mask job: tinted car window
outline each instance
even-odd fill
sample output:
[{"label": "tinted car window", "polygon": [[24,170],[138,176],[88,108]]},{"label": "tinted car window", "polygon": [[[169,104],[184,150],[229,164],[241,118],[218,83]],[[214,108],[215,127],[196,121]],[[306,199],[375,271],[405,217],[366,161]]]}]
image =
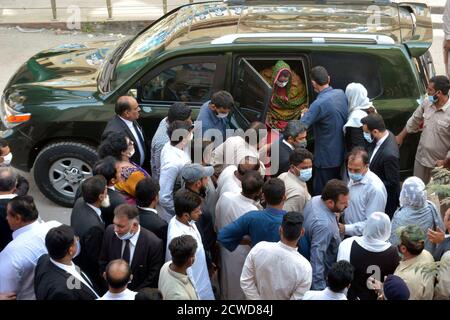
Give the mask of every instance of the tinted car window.
[{"label": "tinted car window", "polygon": [[347,85],[352,82],[360,83],[366,87],[370,99],[374,98],[382,94],[383,90],[380,78],[379,65],[377,60],[375,57],[358,53],[317,52],[311,54],[312,62],[312,66],[322,66],[326,68],[331,78],[331,85],[335,88],[339,88],[345,91]]},{"label": "tinted car window", "polygon": [[142,98],[146,101],[164,101],[173,102],[178,101],[203,103],[209,100],[212,92],[212,88],[216,69],[216,63],[193,63],[183,64],[168,68],[163,71],[143,85]]}]

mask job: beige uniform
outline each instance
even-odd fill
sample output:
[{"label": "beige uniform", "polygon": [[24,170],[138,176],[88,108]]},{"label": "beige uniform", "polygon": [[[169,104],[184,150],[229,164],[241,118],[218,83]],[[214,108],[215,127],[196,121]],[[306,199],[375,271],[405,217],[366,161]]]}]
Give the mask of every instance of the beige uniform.
[{"label": "beige uniform", "polygon": [[420,178],[427,184],[431,177],[431,170],[436,166],[436,161],[445,159],[447,154],[450,149],[450,98],[442,108],[437,109],[434,104],[426,100],[419,106],[408,121],[406,127],[407,133],[415,133],[420,131],[423,124],[423,127],[415,159],[414,171],[414,175]]}]

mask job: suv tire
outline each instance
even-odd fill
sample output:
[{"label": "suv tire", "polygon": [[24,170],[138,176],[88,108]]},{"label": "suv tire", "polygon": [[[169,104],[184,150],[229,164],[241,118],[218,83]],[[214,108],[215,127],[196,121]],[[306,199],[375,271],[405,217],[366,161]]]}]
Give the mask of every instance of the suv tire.
[{"label": "suv tire", "polygon": [[65,207],[72,207],[73,205],[76,192],[82,180],[92,176],[92,170],[93,166],[98,159],[97,151],[91,146],[82,143],[74,142],[59,142],[50,144],[41,150],[36,159],[34,165],[34,179],[39,189],[47,198],[56,203]]}]

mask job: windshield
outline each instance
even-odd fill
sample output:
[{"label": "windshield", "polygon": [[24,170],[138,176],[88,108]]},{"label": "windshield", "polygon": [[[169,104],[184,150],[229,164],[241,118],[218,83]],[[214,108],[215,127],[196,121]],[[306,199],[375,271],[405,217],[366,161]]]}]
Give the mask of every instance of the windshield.
[{"label": "windshield", "polygon": [[181,8],[155,24],[135,39],[117,64],[114,75],[111,82],[111,88],[114,89],[121,85],[123,82],[149,62],[152,57],[158,52],[164,49],[164,45],[171,37],[175,36],[178,31],[183,29],[191,23],[193,18],[193,8],[190,6],[186,6]]}]

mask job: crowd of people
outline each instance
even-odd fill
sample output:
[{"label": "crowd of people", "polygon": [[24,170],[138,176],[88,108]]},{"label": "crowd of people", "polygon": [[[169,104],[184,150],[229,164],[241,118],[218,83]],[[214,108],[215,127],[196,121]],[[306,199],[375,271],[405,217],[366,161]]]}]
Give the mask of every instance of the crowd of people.
[{"label": "crowd of people", "polygon": [[[234,105],[232,94],[219,90],[201,108],[197,120],[193,121],[191,108],[181,101],[173,104],[150,141],[137,121],[140,116],[138,102],[131,96],[122,96],[117,100],[114,117],[107,125],[98,149],[99,161],[93,166],[93,176],[84,180],[78,190],[70,217],[70,226],[54,221],[43,222],[32,197],[28,195],[28,184],[9,165],[12,156],[6,142],[0,140],[0,299],[77,300],[214,300],[272,299],[291,300],[408,300],[450,299],[450,271],[435,273],[450,263],[450,210],[433,202],[426,189],[436,167],[450,168],[450,81],[444,75],[431,78],[427,90],[429,99],[423,101],[397,136],[387,129],[383,119],[371,102],[363,85],[351,82],[344,91],[330,87],[330,76],[325,68],[318,66],[311,69],[311,80],[318,97],[297,119],[284,122],[279,137],[269,123],[280,123],[272,112],[268,123],[252,122],[245,131],[231,131],[229,117]],[[422,131],[415,160],[414,175],[400,183],[400,146],[408,134]],[[284,73],[282,64],[278,71],[287,83],[291,72]],[[309,148],[307,141],[310,131],[314,137],[314,148]]]}]

